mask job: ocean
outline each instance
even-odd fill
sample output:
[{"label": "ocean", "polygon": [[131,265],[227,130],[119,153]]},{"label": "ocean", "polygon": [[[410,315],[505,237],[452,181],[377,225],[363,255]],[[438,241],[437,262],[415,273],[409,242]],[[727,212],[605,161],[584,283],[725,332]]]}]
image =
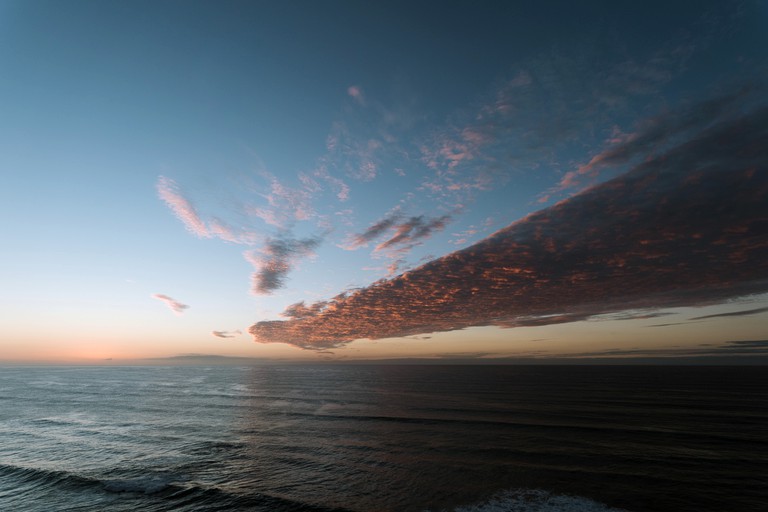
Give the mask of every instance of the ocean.
[{"label": "ocean", "polygon": [[611,511],[740,512],[768,511],[768,370],[762,367],[532,366],[289,365],[248,367],[0,367],[0,511],[222,511],[607,512]]}]

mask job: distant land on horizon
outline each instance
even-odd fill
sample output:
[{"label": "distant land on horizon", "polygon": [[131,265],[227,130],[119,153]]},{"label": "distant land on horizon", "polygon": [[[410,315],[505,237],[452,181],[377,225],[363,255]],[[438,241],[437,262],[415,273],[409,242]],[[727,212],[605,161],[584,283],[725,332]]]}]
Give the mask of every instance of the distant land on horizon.
[{"label": "distant land on horizon", "polygon": [[719,346],[702,346],[698,349],[660,350],[651,355],[649,350],[629,349],[622,355],[617,353],[601,355],[596,353],[591,354],[549,357],[495,357],[485,354],[458,356],[450,354],[416,358],[346,359],[335,358],[319,359],[273,359],[205,354],[183,354],[167,357],[136,359],[122,359],[110,358],[101,360],[58,362],[33,361],[0,362],[1,366],[213,366],[348,365],[445,365],[574,366],[759,366],[768,365],[768,340],[729,341]]}]

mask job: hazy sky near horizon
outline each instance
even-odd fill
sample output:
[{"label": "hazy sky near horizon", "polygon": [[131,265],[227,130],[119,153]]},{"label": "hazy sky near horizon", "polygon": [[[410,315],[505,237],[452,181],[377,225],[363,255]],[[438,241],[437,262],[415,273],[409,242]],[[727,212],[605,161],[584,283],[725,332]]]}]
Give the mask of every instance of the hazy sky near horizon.
[{"label": "hazy sky near horizon", "polygon": [[78,361],[123,360],[193,353],[280,359],[572,357],[694,355],[767,356],[768,329],[768,2],[762,0],[651,2],[386,2],[4,1],[0,1],[0,203],[4,249],[0,253],[0,361]]}]

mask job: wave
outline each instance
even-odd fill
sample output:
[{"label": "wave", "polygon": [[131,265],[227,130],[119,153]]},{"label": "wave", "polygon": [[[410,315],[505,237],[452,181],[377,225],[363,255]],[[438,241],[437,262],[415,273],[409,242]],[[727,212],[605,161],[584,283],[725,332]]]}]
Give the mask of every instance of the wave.
[{"label": "wave", "polygon": [[0,464],[0,477],[9,477],[34,488],[59,486],[74,489],[99,488],[107,492],[126,492],[148,494],[153,494],[171,487],[174,479],[172,475],[146,475],[133,478],[111,479],[101,479],[64,471],[16,466]]},{"label": "wave", "polygon": [[584,497],[556,494],[540,489],[513,489],[495,495],[486,501],[480,503],[457,507],[452,512],[629,512],[623,509],[612,508],[608,506]]},{"label": "wave", "polygon": [[33,486],[53,486],[58,485],[72,487],[86,487],[97,482],[89,478],[61,471],[15,466],[0,464],[0,477],[9,477]]},{"label": "wave", "polygon": [[128,493],[155,494],[167,489],[177,488],[180,486],[172,484],[174,478],[170,476],[157,475],[159,476],[147,476],[132,478],[105,480],[99,482],[105,491],[115,493]]},{"label": "wave", "polygon": [[[111,495],[118,494],[141,498],[152,498],[152,505],[140,506],[147,510],[170,510],[207,511],[220,510],[232,511],[241,510],[271,512],[350,512],[344,509],[324,507],[277,496],[254,493],[245,495],[232,493],[216,487],[209,487],[196,483],[185,483],[173,474],[159,474],[120,478],[94,478],[63,471],[24,467],[0,464],[0,482],[8,479],[15,480],[15,488],[40,492],[44,490],[58,489]],[[3,484],[6,491],[12,491],[6,480]],[[3,500],[0,494],[0,509],[3,509]]]}]

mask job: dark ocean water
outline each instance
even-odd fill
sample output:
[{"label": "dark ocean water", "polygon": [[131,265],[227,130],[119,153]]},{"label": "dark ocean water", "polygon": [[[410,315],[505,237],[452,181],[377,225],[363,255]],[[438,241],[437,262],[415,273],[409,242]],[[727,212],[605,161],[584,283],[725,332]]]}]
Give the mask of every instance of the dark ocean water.
[{"label": "dark ocean water", "polygon": [[0,367],[0,511],[429,511],[603,512],[611,510],[648,511],[768,511],[768,369],[757,367],[269,366],[251,367]]}]

